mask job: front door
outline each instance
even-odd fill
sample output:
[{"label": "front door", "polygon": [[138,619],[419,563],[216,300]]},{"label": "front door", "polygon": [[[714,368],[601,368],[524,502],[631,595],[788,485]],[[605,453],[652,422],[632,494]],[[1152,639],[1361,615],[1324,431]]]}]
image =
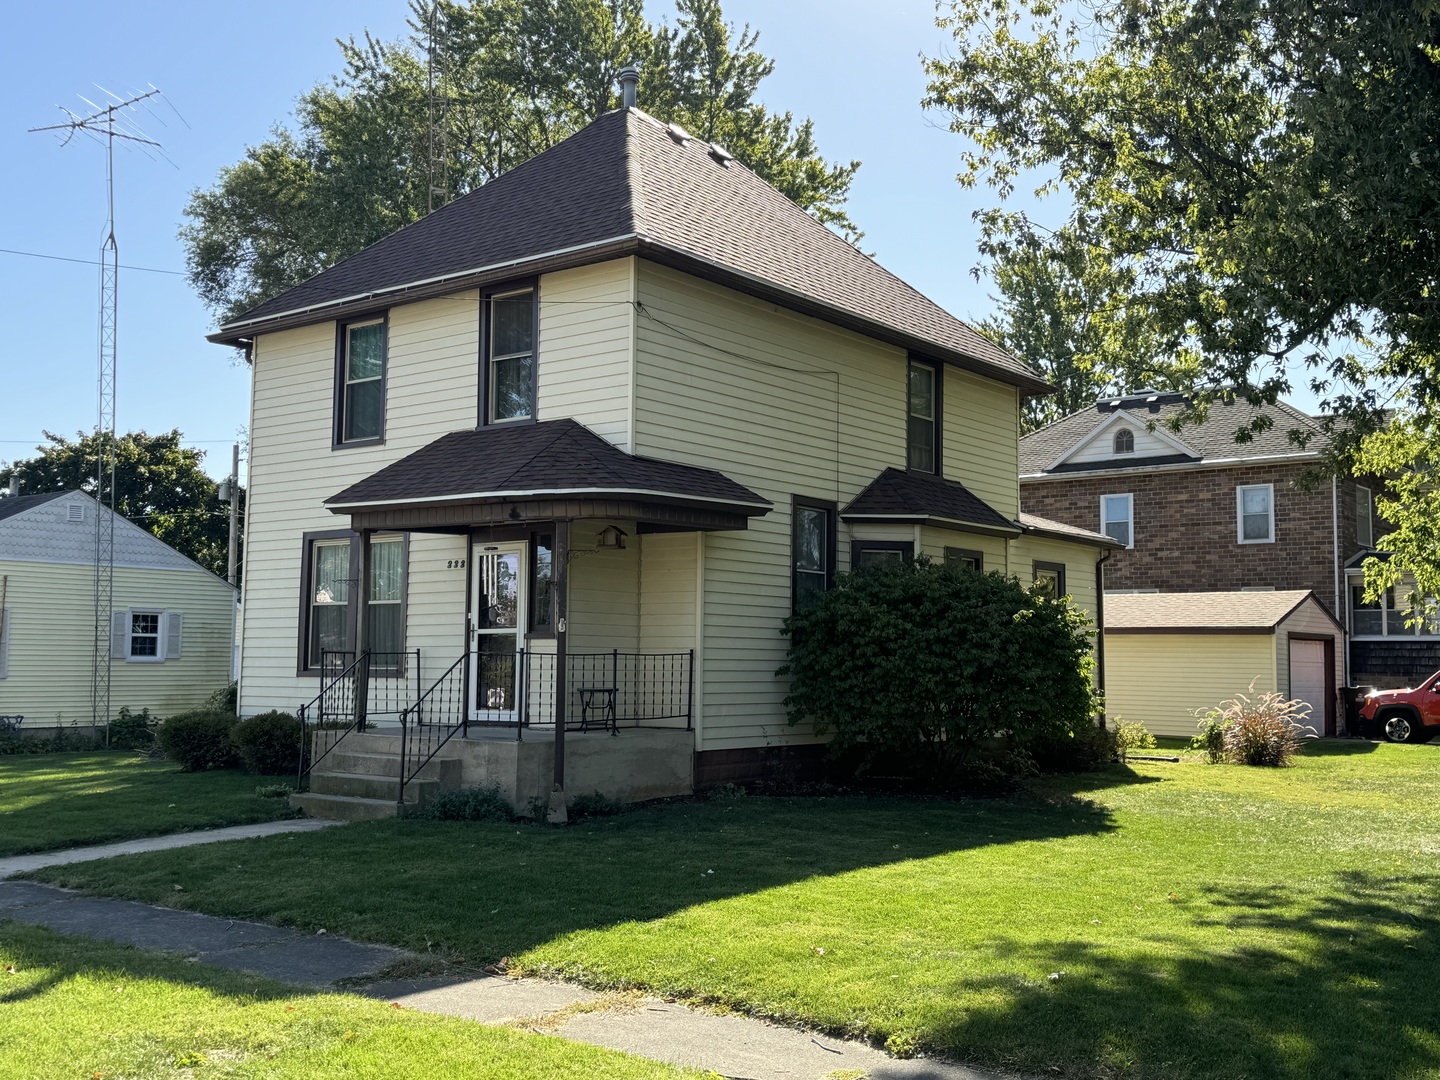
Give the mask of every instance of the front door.
[{"label": "front door", "polygon": [[1299,722],[1308,727],[1318,736],[1324,736],[1329,681],[1325,659],[1326,649],[1324,641],[1291,638],[1289,643],[1290,657],[1290,697],[1306,702],[1311,708],[1309,717]]},{"label": "front door", "polygon": [[473,575],[471,665],[471,698],[473,719],[478,722],[514,722],[518,717],[517,658],[527,618],[526,574],[526,548],[524,544],[476,544],[473,553]]}]

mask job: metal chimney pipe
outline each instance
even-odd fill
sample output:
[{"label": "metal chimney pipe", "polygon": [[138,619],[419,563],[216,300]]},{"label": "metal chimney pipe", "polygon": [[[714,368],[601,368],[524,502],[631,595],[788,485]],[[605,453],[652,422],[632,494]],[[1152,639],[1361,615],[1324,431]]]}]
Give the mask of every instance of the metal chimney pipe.
[{"label": "metal chimney pipe", "polygon": [[19,496],[21,488],[21,479],[18,473],[12,473],[9,483],[9,487],[8,494],[13,497]]},{"label": "metal chimney pipe", "polygon": [[639,77],[639,71],[635,66],[631,65],[620,70],[617,77],[620,84],[622,99],[622,108],[628,109],[636,107],[637,89]]}]

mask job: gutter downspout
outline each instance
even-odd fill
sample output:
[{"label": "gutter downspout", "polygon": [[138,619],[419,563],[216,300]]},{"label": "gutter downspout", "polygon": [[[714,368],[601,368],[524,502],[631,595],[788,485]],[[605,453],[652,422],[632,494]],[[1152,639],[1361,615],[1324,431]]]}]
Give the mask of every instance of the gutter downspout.
[{"label": "gutter downspout", "polygon": [[[1096,654],[1097,668],[1096,681],[1097,689],[1103,698],[1105,690],[1104,616],[1104,565],[1111,557],[1114,552],[1106,550],[1096,562],[1096,609],[1097,623]],[[1100,714],[1100,725],[1102,729],[1106,727],[1106,709],[1102,706]]]},{"label": "gutter downspout", "polygon": [[1332,555],[1334,584],[1335,614],[1345,628],[1343,656],[1343,676],[1345,685],[1350,685],[1350,630],[1347,616],[1342,606],[1345,602],[1341,591],[1342,581],[1338,527],[1338,478],[1332,475]]}]

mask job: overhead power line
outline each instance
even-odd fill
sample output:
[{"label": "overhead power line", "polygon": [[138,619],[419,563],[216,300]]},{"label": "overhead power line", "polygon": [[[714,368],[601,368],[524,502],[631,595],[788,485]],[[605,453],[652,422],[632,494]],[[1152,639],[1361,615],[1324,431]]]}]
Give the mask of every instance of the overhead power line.
[{"label": "overhead power line", "polygon": [[[54,261],[59,261],[94,266],[102,265],[100,261],[6,248],[0,248],[0,253],[22,256]],[[119,268],[144,272],[185,277],[185,272],[125,264],[119,264]]]}]

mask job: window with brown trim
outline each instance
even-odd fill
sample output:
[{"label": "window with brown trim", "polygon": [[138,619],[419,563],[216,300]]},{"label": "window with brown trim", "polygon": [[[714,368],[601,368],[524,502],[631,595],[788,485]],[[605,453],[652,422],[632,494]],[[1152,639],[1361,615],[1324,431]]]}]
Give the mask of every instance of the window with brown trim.
[{"label": "window with brown trim", "polygon": [[938,365],[912,359],[907,365],[907,469],[939,475],[941,471],[940,465],[941,369]]},{"label": "window with brown trim", "polygon": [[380,316],[339,323],[338,332],[333,446],[382,442],[384,434],[385,393],[388,349],[387,318]]},{"label": "window with brown trim", "polygon": [[852,540],[851,547],[851,572],[873,566],[914,561],[914,544],[910,541],[886,541]]},{"label": "window with brown trim", "polygon": [[536,346],[538,335],[538,293],[533,284],[486,292],[483,304],[483,368],[481,382],[482,400],[481,417],[484,425],[534,420],[537,379]]},{"label": "window with brown trim", "polygon": [[1040,561],[1036,560],[1032,566],[1032,579],[1044,594],[1054,599],[1058,599],[1067,595],[1065,578],[1066,568],[1064,563]]},{"label": "window with brown trim", "polygon": [[833,585],[837,550],[836,507],[834,503],[795,496],[792,500],[792,611],[799,611],[815,596],[827,590]]},{"label": "window with brown trim", "polygon": [[553,574],[554,540],[552,533],[532,533],[531,537],[530,550],[529,630],[532,635],[547,636],[554,634],[553,607]]},{"label": "window with brown trim", "polygon": [[954,547],[945,547],[944,552],[944,564],[948,567],[965,570],[976,573],[983,573],[983,553],[977,550]]},{"label": "window with brown trim", "polygon": [[[301,673],[319,673],[324,653],[353,651],[356,635],[360,537],[345,530],[304,534],[301,577],[300,635],[296,670]],[[368,647],[384,669],[402,666],[400,655],[404,652],[408,539],[404,534],[372,537],[368,592]]]}]

